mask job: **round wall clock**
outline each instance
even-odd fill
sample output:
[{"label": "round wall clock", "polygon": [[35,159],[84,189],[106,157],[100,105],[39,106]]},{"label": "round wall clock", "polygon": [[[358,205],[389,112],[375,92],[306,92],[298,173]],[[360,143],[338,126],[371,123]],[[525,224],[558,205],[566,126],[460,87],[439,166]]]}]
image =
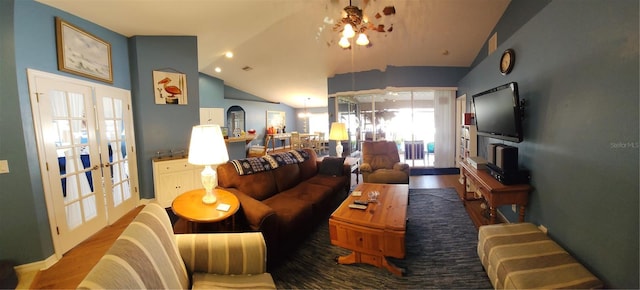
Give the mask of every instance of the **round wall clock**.
[{"label": "round wall clock", "polygon": [[503,52],[500,62],[499,66],[500,72],[504,75],[505,75],[511,72],[515,63],[515,51],[512,49],[508,49]]}]

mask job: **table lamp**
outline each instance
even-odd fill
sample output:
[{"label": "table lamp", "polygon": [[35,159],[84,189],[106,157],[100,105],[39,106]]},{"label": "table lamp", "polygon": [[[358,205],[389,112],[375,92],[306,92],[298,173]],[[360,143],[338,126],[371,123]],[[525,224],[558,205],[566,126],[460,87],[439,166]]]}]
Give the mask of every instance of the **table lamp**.
[{"label": "table lamp", "polygon": [[213,189],[218,185],[217,174],[215,169],[218,165],[223,164],[229,160],[227,148],[219,125],[199,125],[193,127],[190,142],[188,160],[189,163],[195,165],[204,165],[205,167],[201,174],[201,180],[206,193],[202,199],[203,203],[208,204],[212,204],[216,202],[217,198],[213,193]]},{"label": "table lamp", "polygon": [[348,135],[346,129],[346,127],[344,123],[337,122],[333,122],[331,125],[329,136],[329,140],[335,140],[337,144],[336,147],[336,152],[338,157],[342,157],[343,149],[343,147],[341,143],[342,140],[348,140]]}]

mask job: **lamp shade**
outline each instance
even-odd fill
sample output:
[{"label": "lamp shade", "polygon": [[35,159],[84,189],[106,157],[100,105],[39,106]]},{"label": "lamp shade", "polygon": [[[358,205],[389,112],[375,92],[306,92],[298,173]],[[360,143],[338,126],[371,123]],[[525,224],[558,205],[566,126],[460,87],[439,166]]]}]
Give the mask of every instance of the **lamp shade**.
[{"label": "lamp shade", "polygon": [[333,122],[330,129],[329,138],[331,140],[335,140],[339,141],[344,140],[348,140],[348,136],[345,124],[337,122]]},{"label": "lamp shade", "polygon": [[196,165],[217,165],[225,163],[229,160],[227,148],[219,125],[199,125],[193,127],[190,142],[188,158],[188,163]]},{"label": "lamp shade", "polygon": [[362,46],[367,45],[369,44],[369,40],[365,33],[360,33],[357,38],[356,43],[357,44]]}]

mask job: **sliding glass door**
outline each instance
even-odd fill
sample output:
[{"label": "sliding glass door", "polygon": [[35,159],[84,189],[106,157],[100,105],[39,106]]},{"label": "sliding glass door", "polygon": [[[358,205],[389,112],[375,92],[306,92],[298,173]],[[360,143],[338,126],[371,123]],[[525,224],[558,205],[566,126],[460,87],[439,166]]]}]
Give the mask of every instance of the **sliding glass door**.
[{"label": "sliding glass door", "polygon": [[399,90],[380,92],[338,97],[338,111],[339,121],[347,123],[352,142],[362,142],[380,140],[394,141],[397,145],[401,160],[413,167],[453,167],[454,163],[455,135],[452,112],[455,112],[455,91],[442,89],[421,89]]}]

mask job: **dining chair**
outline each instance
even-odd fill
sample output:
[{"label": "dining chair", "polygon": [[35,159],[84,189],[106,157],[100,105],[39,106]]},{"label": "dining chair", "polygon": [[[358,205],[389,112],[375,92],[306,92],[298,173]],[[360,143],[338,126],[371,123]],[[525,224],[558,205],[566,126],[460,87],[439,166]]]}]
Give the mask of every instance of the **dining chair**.
[{"label": "dining chair", "polygon": [[293,149],[300,149],[302,148],[302,144],[300,134],[297,132],[291,132],[290,142],[292,150]]},{"label": "dining chair", "polygon": [[265,137],[264,145],[262,146],[258,146],[258,145],[250,147],[247,153],[247,157],[259,157],[264,156],[267,154],[269,147],[269,143],[271,140],[271,135],[266,134]]},{"label": "dining chair", "polygon": [[328,146],[327,142],[325,138],[325,133],[323,132],[316,132],[316,136],[314,144],[314,150],[318,153],[316,154],[321,154],[328,150]]}]

